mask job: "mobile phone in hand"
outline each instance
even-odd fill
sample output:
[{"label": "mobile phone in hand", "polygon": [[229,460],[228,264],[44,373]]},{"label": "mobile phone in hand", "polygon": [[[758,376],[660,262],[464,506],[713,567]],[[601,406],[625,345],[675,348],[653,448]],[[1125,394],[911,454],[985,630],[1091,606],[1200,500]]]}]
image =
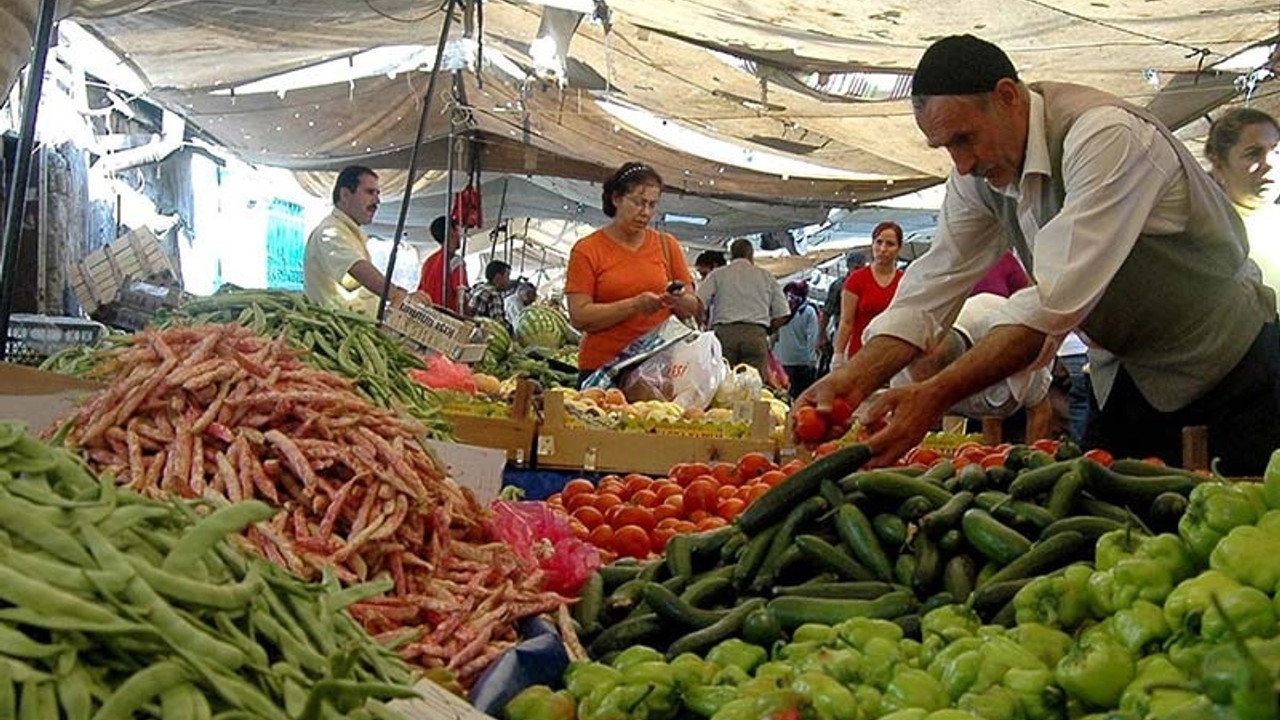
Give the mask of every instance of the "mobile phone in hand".
[{"label": "mobile phone in hand", "polygon": [[677,280],[674,281],[670,282],[666,288],[666,293],[671,294],[677,294],[683,291],[684,287],[684,282]]}]

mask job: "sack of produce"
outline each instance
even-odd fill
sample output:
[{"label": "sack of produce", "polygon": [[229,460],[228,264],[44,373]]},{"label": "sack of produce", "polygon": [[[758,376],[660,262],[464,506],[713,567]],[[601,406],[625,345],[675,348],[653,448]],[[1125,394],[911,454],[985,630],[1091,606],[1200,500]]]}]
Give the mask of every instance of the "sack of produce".
[{"label": "sack of produce", "polygon": [[511,502],[499,500],[491,504],[495,517],[492,523],[494,535],[510,546],[515,553],[532,568],[540,568],[544,575],[544,589],[572,596],[601,564],[599,553],[594,546],[575,537],[565,517],[552,511],[545,503],[528,501]]},{"label": "sack of produce", "polygon": [[692,334],[646,360],[627,374],[622,383],[622,389],[629,401],[657,400],[674,402],[686,409],[704,410],[709,406],[728,371],[721,359],[722,352],[720,343],[712,332]]}]

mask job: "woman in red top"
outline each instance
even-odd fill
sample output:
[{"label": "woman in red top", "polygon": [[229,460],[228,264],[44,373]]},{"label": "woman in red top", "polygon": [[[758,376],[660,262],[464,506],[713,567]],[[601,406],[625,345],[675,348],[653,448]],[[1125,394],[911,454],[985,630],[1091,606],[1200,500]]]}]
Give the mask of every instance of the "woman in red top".
[{"label": "woman in red top", "polygon": [[873,261],[871,265],[857,270],[848,276],[842,291],[841,319],[834,346],[836,350],[832,360],[832,369],[839,367],[861,348],[863,334],[870,321],[887,307],[894,296],[903,272],[896,267],[903,240],[903,232],[900,226],[893,222],[882,222],[873,229]]}]

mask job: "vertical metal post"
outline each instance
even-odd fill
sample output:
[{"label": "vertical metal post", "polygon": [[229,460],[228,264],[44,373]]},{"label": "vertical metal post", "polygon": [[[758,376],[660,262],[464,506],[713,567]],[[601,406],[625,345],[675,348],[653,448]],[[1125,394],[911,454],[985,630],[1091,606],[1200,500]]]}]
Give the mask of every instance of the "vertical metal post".
[{"label": "vertical metal post", "polygon": [[443,257],[441,272],[443,276],[441,286],[442,306],[452,311],[449,282],[449,277],[451,273],[451,257],[447,251],[452,238],[453,230],[453,221],[451,207],[454,191],[454,172],[456,145],[456,130],[451,116],[448,138],[447,151],[447,171],[444,216],[445,220],[444,237],[440,251]]},{"label": "vertical metal post", "polygon": [[33,47],[19,136],[15,157],[13,174],[6,203],[2,255],[0,259],[0,344],[0,360],[7,359],[9,330],[18,251],[24,217],[39,100],[41,95],[47,54],[49,49],[54,20],[56,0],[41,0],[39,14],[33,38]]},{"label": "vertical metal post", "polygon": [[391,250],[387,266],[377,314],[378,321],[382,322],[384,318],[399,246],[404,230],[416,175],[419,154],[425,133],[443,57],[445,46],[448,38],[453,16],[458,0],[448,0],[436,51],[435,61],[430,74],[414,144],[411,150],[410,162]]}]

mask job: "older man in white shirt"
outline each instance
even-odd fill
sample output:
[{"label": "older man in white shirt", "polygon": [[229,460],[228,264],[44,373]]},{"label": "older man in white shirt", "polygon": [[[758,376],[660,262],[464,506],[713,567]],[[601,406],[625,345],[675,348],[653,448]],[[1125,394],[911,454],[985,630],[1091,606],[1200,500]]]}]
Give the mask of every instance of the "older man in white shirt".
[{"label": "older man in white shirt", "polygon": [[727,265],[714,270],[697,286],[697,295],[708,310],[708,323],[720,342],[725,359],[732,365],[744,363],[758,369],[761,379],[768,378],[769,331],[785,323],[790,314],[790,308],[780,286],[770,273],[754,265],[754,248],[748,239],[736,239],[730,245],[731,262]]},{"label": "older man in white shirt", "polygon": [[892,305],[868,327],[866,346],[847,366],[810,389],[798,404],[828,406],[837,394],[857,405],[948,330],[970,289],[1007,248],[1015,251],[1037,284],[1014,294],[1003,312],[1007,319],[961,359],[927,381],[887,392],[871,413],[889,420],[884,430],[871,438],[876,464],[887,464],[914,446],[948,407],[1014,372],[1050,361],[1061,337],[1078,328],[1088,339],[1096,411],[1090,417],[1085,444],[1103,444],[1118,454],[1178,459],[1182,426],[1209,425],[1210,449],[1235,474],[1260,474],[1272,449],[1280,445],[1280,337],[1266,292],[1246,275],[1247,240],[1229,201],[1176,138],[1150,114],[1100,90],[1063,83],[1022,84],[1006,54],[988,42],[967,35],[944,38],[928,48],[912,78],[915,119],[930,146],[945,148],[955,162],[931,251],[908,268]]}]

